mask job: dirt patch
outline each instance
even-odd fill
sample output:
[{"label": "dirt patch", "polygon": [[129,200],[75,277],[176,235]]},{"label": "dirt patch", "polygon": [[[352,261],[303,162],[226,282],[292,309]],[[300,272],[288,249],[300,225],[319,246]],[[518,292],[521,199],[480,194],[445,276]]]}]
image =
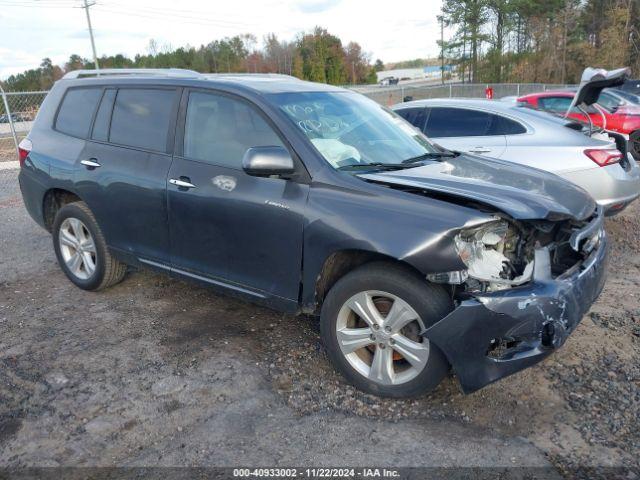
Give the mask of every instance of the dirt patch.
[{"label": "dirt patch", "polygon": [[[0,211],[7,229],[0,227],[0,242],[5,248],[0,268],[0,463],[11,466],[103,465],[151,465],[334,464],[337,458],[349,465],[546,465],[549,460],[568,478],[607,478],[606,465],[640,468],[638,419],[640,394],[639,281],[640,206],[636,205],[606,223],[612,242],[611,270],[603,294],[563,348],[539,365],[466,396],[460,393],[455,377],[447,379],[432,395],[414,400],[388,400],[361,393],[345,383],[331,367],[320,341],[317,318],[284,315],[212,293],[206,289],[149,272],[130,272],[124,282],[102,293],[86,293],[72,286],[56,266],[49,235],[34,224],[20,205],[9,205]],[[19,196],[14,177],[5,181],[10,188],[0,192],[0,200]]]}]

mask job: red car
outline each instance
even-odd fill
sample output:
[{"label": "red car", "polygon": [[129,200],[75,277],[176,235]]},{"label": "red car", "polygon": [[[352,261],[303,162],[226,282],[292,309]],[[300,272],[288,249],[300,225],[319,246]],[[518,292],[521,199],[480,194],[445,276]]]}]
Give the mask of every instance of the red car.
[{"label": "red car", "polygon": [[[615,91],[608,90],[601,92],[596,104],[589,106],[586,110],[594,126],[608,130],[628,135],[630,151],[636,159],[640,159],[640,105],[634,103],[615,93]],[[564,116],[571,105],[575,92],[566,90],[559,91],[548,91],[526,95],[518,98],[518,102],[525,103],[536,109],[547,111]],[[569,114],[570,118],[589,124],[589,118],[583,113],[574,108]]]}]

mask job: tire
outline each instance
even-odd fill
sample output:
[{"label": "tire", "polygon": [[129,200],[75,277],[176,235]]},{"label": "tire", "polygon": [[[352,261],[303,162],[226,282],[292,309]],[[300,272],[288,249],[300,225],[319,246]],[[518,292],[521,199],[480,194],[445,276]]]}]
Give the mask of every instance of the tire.
[{"label": "tire", "polygon": [[629,139],[629,150],[633,157],[636,161],[640,161],[640,130],[636,130],[630,134]]},{"label": "tire", "polygon": [[109,287],[118,283],[125,277],[127,266],[113,258],[108,249],[106,242],[93,214],[84,202],[73,202],[62,207],[57,213],[53,223],[52,234],[55,253],[61,268],[70,281],[83,290],[96,291]]},{"label": "tire", "polygon": [[[388,262],[375,262],[358,268],[341,278],[331,289],[326,297],[321,310],[321,336],[330,359],[335,367],[349,382],[362,391],[380,396],[400,398],[419,396],[431,391],[444,379],[450,368],[445,356],[435,345],[419,335],[421,329],[431,326],[453,310],[453,303],[443,287],[429,283],[414,271],[401,265]],[[417,317],[417,319],[405,324],[406,319]],[[367,316],[379,322],[365,321]],[[356,309],[363,314],[356,314]]]}]

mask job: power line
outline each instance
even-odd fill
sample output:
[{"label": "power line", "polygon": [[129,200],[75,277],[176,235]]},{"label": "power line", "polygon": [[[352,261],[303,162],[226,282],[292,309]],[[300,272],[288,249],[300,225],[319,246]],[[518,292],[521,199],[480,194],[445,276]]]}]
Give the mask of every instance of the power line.
[{"label": "power line", "polygon": [[[259,23],[252,22],[228,20],[210,17],[211,13],[207,12],[191,10],[180,10],[168,8],[166,9],[155,7],[144,8],[133,7],[129,4],[124,4],[117,2],[112,2],[106,3],[94,1],[91,6],[95,5],[100,11],[117,15],[129,16],[174,22],[178,19],[183,23],[207,26],[217,26],[223,28],[244,28],[251,29],[257,27]],[[0,6],[4,6],[34,8],[78,8],[76,3],[70,3],[70,0],[9,0],[4,2],[0,1]],[[80,6],[79,8],[85,8],[84,6]]]},{"label": "power line", "polygon": [[[141,8],[142,7],[133,7],[128,3],[124,3],[117,1],[112,1],[101,1],[99,5],[110,7],[114,6],[123,7],[128,11],[133,9],[144,12],[151,12],[161,14],[174,16],[176,15],[199,19],[206,18],[211,18],[212,12],[199,10],[178,9],[167,7],[163,7],[153,6]],[[216,16],[214,20],[224,23],[244,25],[259,25],[259,22],[246,22],[246,15],[242,14],[243,21],[238,21],[226,19],[220,19]]]},{"label": "power line", "polygon": [[132,11],[127,12],[105,8],[100,5],[97,5],[99,11],[119,15],[165,21],[171,22],[175,23],[177,17],[181,23],[183,23],[207,26],[217,26],[223,28],[235,29],[242,28],[255,28],[256,24],[228,24],[218,20],[213,20],[182,16],[171,14],[164,15],[149,12],[145,13],[140,13]]}]

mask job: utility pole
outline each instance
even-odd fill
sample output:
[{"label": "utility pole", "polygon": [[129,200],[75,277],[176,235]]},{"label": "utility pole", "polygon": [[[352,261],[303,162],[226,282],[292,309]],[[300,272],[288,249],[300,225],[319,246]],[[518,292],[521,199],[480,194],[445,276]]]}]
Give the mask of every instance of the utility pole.
[{"label": "utility pole", "polygon": [[96,51],[94,38],[90,15],[89,11],[89,7],[95,5],[96,2],[89,4],[87,0],[84,0],[84,7],[86,15],[91,43],[94,62],[96,70],[99,70],[99,66]]},{"label": "utility pole", "polygon": [[444,84],[444,73],[445,69],[444,60],[444,15],[441,15],[437,17],[440,22],[441,26],[441,82],[443,86]]}]

